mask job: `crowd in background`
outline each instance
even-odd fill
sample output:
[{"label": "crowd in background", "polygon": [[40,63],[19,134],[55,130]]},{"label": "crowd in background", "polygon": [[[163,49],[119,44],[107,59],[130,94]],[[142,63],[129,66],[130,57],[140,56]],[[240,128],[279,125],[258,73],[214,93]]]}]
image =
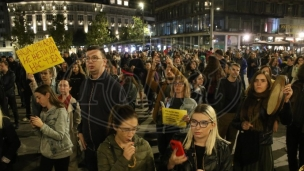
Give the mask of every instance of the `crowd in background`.
[{"label": "crowd in background", "polygon": [[[84,151],[86,167],[89,171],[101,170],[164,170],[192,170],[196,169],[211,170],[270,171],[274,169],[271,145],[273,132],[277,131],[279,123],[286,125],[286,140],[289,170],[296,171],[304,164],[304,117],[300,114],[304,107],[304,71],[304,56],[297,56],[290,51],[252,50],[228,50],[224,53],[221,49],[212,50],[190,49],[186,50],[174,49],[169,48],[161,52],[139,51],[119,53],[114,51],[106,53],[98,47],[92,46],[85,50],[70,54],[65,51],[62,55],[65,62],[35,74],[27,74],[23,66],[11,56],[2,56],[0,63],[0,100],[1,110],[4,116],[10,116],[9,109],[13,111],[14,125],[15,130],[19,128],[19,119],[15,95],[15,84],[21,100],[22,107],[26,107],[26,116],[22,121],[31,123],[33,130],[41,139],[40,151],[42,155],[41,164],[41,170],[52,170],[53,166],[57,170],[75,170],[77,167],[78,139]],[[160,155],[156,167],[151,148],[147,141],[137,136],[138,120],[135,108],[142,108],[145,95],[148,101],[147,114],[151,114],[156,125],[158,148]],[[269,116],[266,111],[273,81],[280,75],[286,75],[288,81],[283,89],[285,94],[282,109]],[[182,120],[188,124],[186,128],[164,124],[162,120],[162,111],[163,107],[187,111]],[[171,140],[178,140],[182,142],[186,155],[177,157],[177,150],[168,148]],[[0,156],[5,164],[2,168],[11,169],[11,156],[6,156],[0,149]],[[234,149],[234,157],[230,156]],[[3,126],[0,122],[0,131]]]}]

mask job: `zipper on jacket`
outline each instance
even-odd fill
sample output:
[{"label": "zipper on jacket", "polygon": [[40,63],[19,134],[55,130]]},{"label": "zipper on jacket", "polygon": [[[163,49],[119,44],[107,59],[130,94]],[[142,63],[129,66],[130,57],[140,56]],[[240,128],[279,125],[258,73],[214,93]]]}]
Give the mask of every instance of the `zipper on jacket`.
[{"label": "zipper on jacket", "polygon": [[91,109],[91,102],[94,90],[95,84],[94,82],[93,84],[89,100],[89,107],[88,105],[89,109],[88,120],[89,130],[90,138],[92,142],[93,146],[93,150],[96,151],[94,142],[93,141],[91,127],[90,123],[90,119],[91,111],[90,113]]}]

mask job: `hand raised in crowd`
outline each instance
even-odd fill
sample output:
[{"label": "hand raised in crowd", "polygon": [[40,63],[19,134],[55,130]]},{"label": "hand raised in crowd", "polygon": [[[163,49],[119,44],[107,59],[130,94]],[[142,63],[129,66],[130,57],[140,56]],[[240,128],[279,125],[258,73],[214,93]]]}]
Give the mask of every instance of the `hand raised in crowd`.
[{"label": "hand raised in crowd", "polygon": [[174,149],[174,150],[171,155],[169,159],[168,166],[167,164],[167,169],[169,170],[173,169],[175,165],[177,165],[181,164],[189,159],[184,155],[182,156],[176,156],[177,149]]},{"label": "hand raised in crowd", "polygon": [[31,80],[32,82],[35,81],[34,75],[32,74],[27,73],[26,77],[27,75],[27,79]]},{"label": "hand raised in crowd", "polygon": [[166,63],[168,67],[172,67],[173,66],[173,62],[171,58],[168,56],[166,56]]},{"label": "hand raised in crowd", "polygon": [[154,70],[156,69],[156,67],[160,62],[160,57],[157,55],[155,55],[152,60],[152,62],[151,69]]},{"label": "hand raised in crowd", "polygon": [[86,150],[87,143],[85,141],[82,133],[78,133],[78,137],[84,150]]},{"label": "hand raised in crowd", "polygon": [[130,69],[131,69],[132,73],[134,71],[135,67],[133,64]]},{"label": "hand raised in crowd", "polygon": [[252,127],[254,126],[250,123],[251,122],[245,121],[244,122],[243,121],[241,125],[243,130],[248,130]]},{"label": "hand raised in crowd", "polygon": [[283,92],[285,95],[285,102],[288,102],[293,93],[293,91],[291,87],[291,84],[289,84],[285,86],[283,90]]},{"label": "hand raised in crowd", "polygon": [[44,124],[40,118],[36,116],[32,116],[30,117],[31,123],[31,124],[35,126],[36,127],[41,128],[43,125]]},{"label": "hand raised in crowd", "polygon": [[132,159],[131,158],[135,153],[135,149],[134,142],[131,142],[127,143],[127,145],[122,149],[124,150],[123,155],[128,161]]},{"label": "hand raised in crowd", "polygon": [[189,115],[184,115],[182,120],[185,122],[189,123],[190,119]]}]

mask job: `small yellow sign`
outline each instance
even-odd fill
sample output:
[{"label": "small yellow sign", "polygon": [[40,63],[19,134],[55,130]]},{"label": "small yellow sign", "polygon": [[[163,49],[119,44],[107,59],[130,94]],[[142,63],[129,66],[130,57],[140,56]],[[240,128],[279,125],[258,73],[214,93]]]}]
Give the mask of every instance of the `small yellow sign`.
[{"label": "small yellow sign", "polygon": [[166,125],[179,126],[177,127],[185,128],[187,125],[187,123],[182,120],[185,115],[187,115],[187,111],[185,110],[174,109],[166,108],[162,108],[162,116],[163,124]]},{"label": "small yellow sign", "polygon": [[40,41],[21,49],[17,50],[16,52],[19,58],[27,73],[29,73],[33,74],[44,70],[54,66],[63,62],[64,62],[64,60],[61,56],[55,43],[52,37],[48,38]]}]

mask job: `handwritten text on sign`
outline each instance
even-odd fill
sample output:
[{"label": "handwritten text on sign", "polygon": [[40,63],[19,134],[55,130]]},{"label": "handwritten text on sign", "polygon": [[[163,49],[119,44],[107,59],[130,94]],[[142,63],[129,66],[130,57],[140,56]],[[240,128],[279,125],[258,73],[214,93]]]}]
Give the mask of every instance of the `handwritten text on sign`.
[{"label": "handwritten text on sign", "polygon": [[185,128],[187,126],[186,122],[182,121],[183,117],[187,114],[187,111],[185,110],[174,109],[166,108],[162,108],[162,114],[163,124],[166,125],[171,125],[180,127]]},{"label": "handwritten text on sign", "polygon": [[54,41],[52,37],[45,39],[36,43],[16,51],[17,54],[27,73],[31,73],[33,74],[44,70],[61,63],[64,62],[64,61],[60,54]]}]

